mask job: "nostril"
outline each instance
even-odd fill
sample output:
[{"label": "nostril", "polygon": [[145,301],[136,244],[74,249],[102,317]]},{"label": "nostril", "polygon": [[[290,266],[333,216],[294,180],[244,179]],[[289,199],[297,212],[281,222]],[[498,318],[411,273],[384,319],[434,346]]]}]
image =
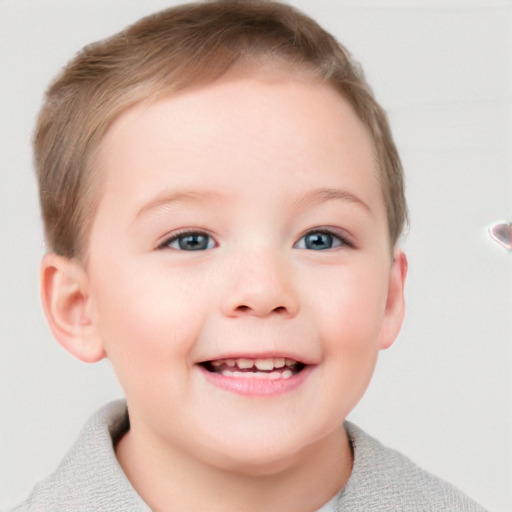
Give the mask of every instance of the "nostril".
[{"label": "nostril", "polygon": [[[256,312],[256,309],[246,305],[239,305],[235,310],[241,313],[249,313],[252,311]],[[281,314],[285,313],[287,311],[286,307],[282,306],[279,306],[269,310],[274,313]]]}]

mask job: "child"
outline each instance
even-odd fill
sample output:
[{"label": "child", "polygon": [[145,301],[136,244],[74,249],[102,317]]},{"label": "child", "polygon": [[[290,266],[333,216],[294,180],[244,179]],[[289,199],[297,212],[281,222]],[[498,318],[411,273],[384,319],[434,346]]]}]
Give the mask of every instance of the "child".
[{"label": "child", "polygon": [[403,320],[406,259],[397,243],[407,217],[401,167],[385,116],[347,52],[311,20],[287,6],[261,1],[220,1],[174,8],[143,20],[113,38],[86,48],[51,86],[36,131],[35,150],[42,208],[49,250],[41,266],[42,304],[56,339],[77,358],[91,363],[108,356],[126,393],[126,401],[109,404],[92,418],[56,472],[37,486],[19,510],[238,510],[242,511],[423,510],[483,510],[452,487],[422,471],[398,453],[390,451],[345,419],[367,389],[379,351],[392,345]]}]

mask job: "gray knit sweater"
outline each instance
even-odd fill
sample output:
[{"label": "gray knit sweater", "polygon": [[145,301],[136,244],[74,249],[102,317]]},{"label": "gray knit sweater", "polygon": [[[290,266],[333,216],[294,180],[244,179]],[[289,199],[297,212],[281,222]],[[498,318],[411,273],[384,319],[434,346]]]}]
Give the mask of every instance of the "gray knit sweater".
[{"label": "gray knit sweater", "polygon": [[[106,405],[89,420],[75,444],[67,454],[55,472],[35,487],[27,500],[12,511],[42,511],[63,512],[75,511],[144,512],[150,510],[131,485],[117,461],[113,447],[128,428],[128,419],[126,405],[122,400]],[[485,512],[483,508],[473,502],[449,484],[436,478],[422,470],[401,454],[385,447],[351,423],[346,422],[345,427],[354,450],[354,465],[352,474],[346,486],[334,500],[334,510],[338,512],[401,511],[405,512],[450,511]]]}]

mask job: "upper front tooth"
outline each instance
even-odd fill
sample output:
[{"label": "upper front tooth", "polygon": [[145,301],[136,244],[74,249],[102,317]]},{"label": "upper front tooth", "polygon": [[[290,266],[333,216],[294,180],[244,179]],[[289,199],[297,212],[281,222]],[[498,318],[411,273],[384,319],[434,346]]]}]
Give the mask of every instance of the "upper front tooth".
[{"label": "upper front tooth", "polygon": [[274,368],[281,368],[285,366],[285,358],[274,358],[273,361]]},{"label": "upper front tooth", "polygon": [[274,360],[272,359],[258,359],[255,361],[255,365],[258,370],[273,370],[274,368]]},{"label": "upper front tooth", "polygon": [[254,365],[254,361],[250,359],[239,358],[241,359],[237,359],[236,362],[237,366],[241,369],[249,369],[253,367]]}]

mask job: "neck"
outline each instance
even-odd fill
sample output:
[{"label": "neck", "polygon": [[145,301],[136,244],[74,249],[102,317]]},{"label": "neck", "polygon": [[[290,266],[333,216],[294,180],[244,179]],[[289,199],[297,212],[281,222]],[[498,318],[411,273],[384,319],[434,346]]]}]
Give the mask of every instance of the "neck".
[{"label": "neck", "polygon": [[163,448],[138,436],[133,424],[131,429],[120,441],[117,448],[117,457],[131,484],[153,511],[187,511],[208,510],[212,512],[228,510],[250,512],[260,512],[274,510],[312,511],[318,509],[343,488],[349,479],[352,467],[352,455],[349,441],[343,427],[339,429],[293,456],[277,465],[240,470],[230,470],[211,466],[167,446]]}]

